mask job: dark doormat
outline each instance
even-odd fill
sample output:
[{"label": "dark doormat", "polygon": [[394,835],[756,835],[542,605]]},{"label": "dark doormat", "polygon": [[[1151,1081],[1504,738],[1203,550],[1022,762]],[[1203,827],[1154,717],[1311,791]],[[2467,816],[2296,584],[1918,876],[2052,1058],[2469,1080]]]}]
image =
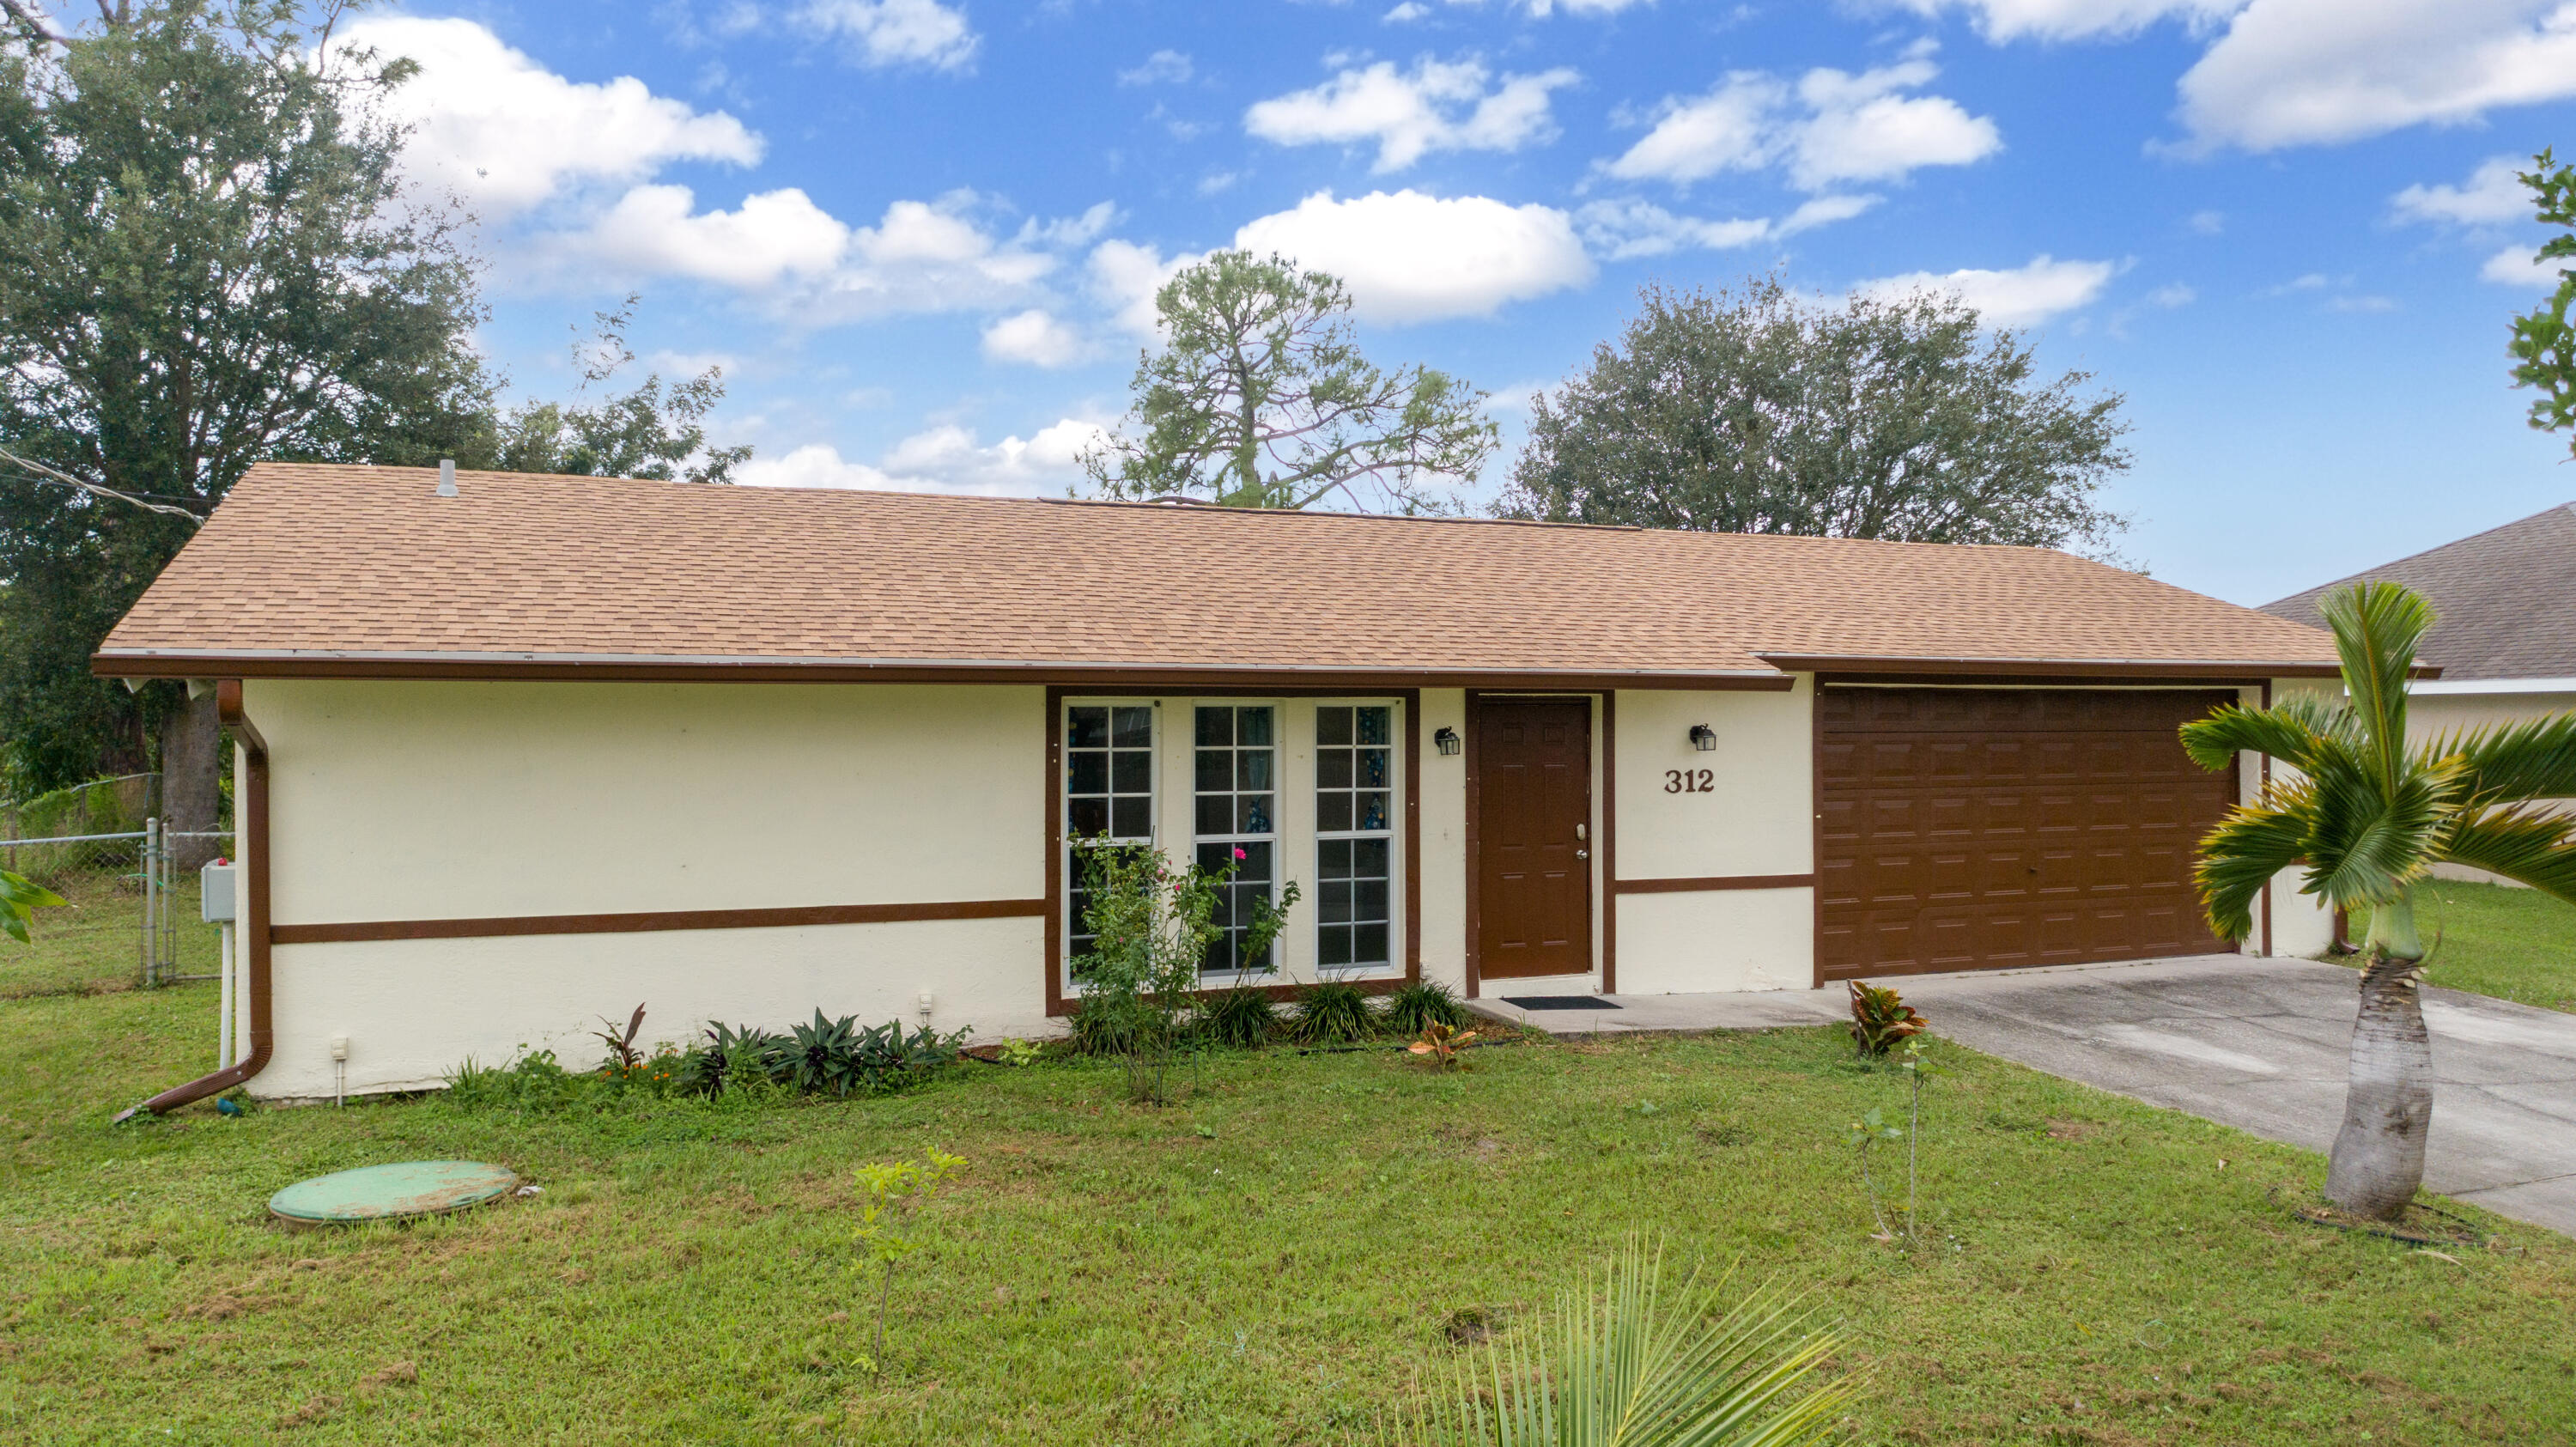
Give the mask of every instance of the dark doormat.
[{"label": "dark doormat", "polygon": [[1614,1010],[1622,1008],[1610,1001],[1596,996],[1567,995],[1553,996],[1502,997],[1505,1002],[1526,1010]]}]

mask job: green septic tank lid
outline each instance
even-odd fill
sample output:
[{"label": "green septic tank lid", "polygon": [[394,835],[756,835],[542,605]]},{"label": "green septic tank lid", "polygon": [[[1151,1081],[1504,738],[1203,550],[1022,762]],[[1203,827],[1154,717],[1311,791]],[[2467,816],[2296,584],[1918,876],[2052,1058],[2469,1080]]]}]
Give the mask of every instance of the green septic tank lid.
[{"label": "green septic tank lid", "polygon": [[513,1190],[519,1178],[507,1168],[467,1161],[419,1161],[351,1169],[298,1182],[277,1192],[268,1203],[273,1214],[295,1222],[349,1223],[451,1212],[493,1200]]}]

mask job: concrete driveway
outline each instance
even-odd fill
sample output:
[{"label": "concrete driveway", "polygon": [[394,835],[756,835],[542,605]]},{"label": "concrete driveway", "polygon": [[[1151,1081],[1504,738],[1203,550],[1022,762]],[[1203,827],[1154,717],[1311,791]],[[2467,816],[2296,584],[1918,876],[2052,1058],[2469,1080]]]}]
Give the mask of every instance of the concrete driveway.
[{"label": "concrete driveway", "polygon": [[[2341,1121],[2348,1043],[2357,1008],[2357,975],[2313,960],[2221,957],[1892,980],[1944,1038],[2054,1074],[2321,1152],[2329,1148]],[[2427,989],[2424,999],[2438,1081],[2425,1182],[2431,1189],[2576,1236],[2576,1016],[2449,990]],[[1618,1010],[1520,1010],[1492,998],[1476,1004],[1558,1034],[1804,1025],[1845,1018],[1846,993],[1840,986],[1820,991],[1613,997]]]}]

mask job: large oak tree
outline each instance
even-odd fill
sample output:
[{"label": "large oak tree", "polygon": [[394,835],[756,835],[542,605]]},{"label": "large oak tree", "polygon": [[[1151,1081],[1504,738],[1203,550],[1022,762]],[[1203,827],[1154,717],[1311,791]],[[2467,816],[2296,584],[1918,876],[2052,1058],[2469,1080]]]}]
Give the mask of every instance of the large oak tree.
[{"label": "large oak tree", "polygon": [[2102,482],[2127,467],[2118,395],[2080,396],[2086,373],[2039,382],[2031,350],[2011,331],[1985,331],[1972,307],[1940,293],[1822,303],[1798,298],[1775,278],[1754,278],[1741,291],[1677,291],[1649,286],[1620,338],[1598,346],[1589,369],[1534,401],[1528,438],[1497,511],[1511,517],[1680,529],[2063,547],[2103,555],[2125,522],[2100,504]]}]

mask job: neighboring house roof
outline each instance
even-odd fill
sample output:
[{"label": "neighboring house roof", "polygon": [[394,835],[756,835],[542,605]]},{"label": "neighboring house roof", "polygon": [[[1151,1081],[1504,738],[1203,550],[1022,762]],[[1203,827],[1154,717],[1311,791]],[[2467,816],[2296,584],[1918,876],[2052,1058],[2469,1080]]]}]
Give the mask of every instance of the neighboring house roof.
[{"label": "neighboring house roof", "polygon": [[2241,675],[2330,671],[2331,640],[2320,632],[2057,551],[1476,521],[462,473],[457,497],[439,498],[427,469],[265,464],[252,470],[107,639],[94,666],[109,675],[652,676],[683,668],[726,676],[944,677],[1123,669],[1181,673],[1407,674],[1430,680],[1607,677],[1785,687],[1783,669],[1834,666]]},{"label": "neighboring house roof", "polygon": [[2576,504],[2568,504],[2263,605],[2264,612],[2303,623],[2323,624],[2317,605],[2332,590],[2367,580],[2399,582],[2425,596],[2438,616],[2420,651],[2421,661],[2441,667],[2445,685],[2504,678],[2559,680],[2576,678]]}]

